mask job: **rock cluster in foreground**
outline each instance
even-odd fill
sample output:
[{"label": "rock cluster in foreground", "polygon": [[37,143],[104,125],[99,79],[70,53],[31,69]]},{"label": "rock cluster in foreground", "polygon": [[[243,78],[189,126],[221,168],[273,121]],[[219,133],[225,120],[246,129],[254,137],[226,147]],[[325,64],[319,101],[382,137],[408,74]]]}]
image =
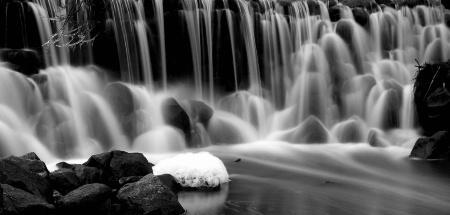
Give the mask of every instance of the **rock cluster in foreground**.
[{"label": "rock cluster in foreground", "polygon": [[88,161],[82,164],[70,164],[63,162],[57,164],[58,170],[50,173],[44,163],[33,153],[19,157],[11,156],[0,159],[0,178],[1,190],[3,194],[0,198],[0,214],[19,215],[55,215],[60,214],[69,215],[88,214],[105,215],[164,214],[171,215],[184,214],[185,211],[178,201],[177,192],[181,187],[170,174],[153,176],[152,165],[141,153],[129,153],[122,151],[112,151],[91,156]]}]

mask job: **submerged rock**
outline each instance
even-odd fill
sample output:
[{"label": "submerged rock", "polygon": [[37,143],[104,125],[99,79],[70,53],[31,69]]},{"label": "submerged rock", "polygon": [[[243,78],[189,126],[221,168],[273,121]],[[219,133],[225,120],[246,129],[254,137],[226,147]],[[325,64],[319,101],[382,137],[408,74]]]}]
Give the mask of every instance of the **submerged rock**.
[{"label": "submerged rock", "polygon": [[359,25],[364,26],[369,22],[369,13],[364,9],[360,7],[356,7],[358,8],[353,8],[352,11],[353,15],[355,20]]},{"label": "submerged rock", "polygon": [[292,143],[327,143],[329,139],[329,135],[327,130],[322,124],[319,119],[314,116],[310,116],[301,124],[297,127],[283,135],[280,139]]},{"label": "submerged rock", "polygon": [[2,191],[3,207],[3,214],[10,215],[50,215],[54,214],[54,206],[48,203],[44,200],[29,193],[20,189],[14,187],[7,184],[1,184]]},{"label": "submerged rock", "polygon": [[214,111],[210,106],[205,103],[201,101],[193,100],[188,100],[184,102],[181,105],[186,112],[189,116],[193,124],[197,122],[201,123],[205,128],[208,126],[209,121],[213,115]]},{"label": "submerged rock", "polygon": [[160,181],[157,177],[152,174],[148,174],[137,182],[125,185],[124,187],[120,189],[117,195],[117,199],[122,203],[121,214],[127,215],[142,214],[176,215],[185,213],[185,211],[178,201],[176,195]]},{"label": "submerged rock", "polygon": [[113,193],[111,189],[107,185],[95,183],[91,184],[84,185],[69,193],[61,198],[57,203],[57,209],[60,214],[70,215],[93,214],[99,215],[103,215],[111,214],[110,212],[112,209],[111,204],[111,200],[113,197]]},{"label": "submerged rock", "polygon": [[446,131],[440,131],[429,137],[423,138],[419,138],[416,142],[411,152],[410,157],[416,158],[427,159],[450,159],[450,133]]}]

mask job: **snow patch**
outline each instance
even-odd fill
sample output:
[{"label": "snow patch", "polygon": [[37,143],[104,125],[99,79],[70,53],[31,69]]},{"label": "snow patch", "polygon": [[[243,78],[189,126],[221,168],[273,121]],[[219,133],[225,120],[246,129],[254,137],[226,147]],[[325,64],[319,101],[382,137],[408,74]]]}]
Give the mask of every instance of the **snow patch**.
[{"label": "snow patch", "polygon": [[184,187],[216,187],[221,184],[229,181],[229,177],[226,169],[222,161],[208,152],[201,152],[197,153],[189,153],[176,155],[175,157],[165,159],[161,161],[153,167],[153,172],[155,175],[170,174]]}]

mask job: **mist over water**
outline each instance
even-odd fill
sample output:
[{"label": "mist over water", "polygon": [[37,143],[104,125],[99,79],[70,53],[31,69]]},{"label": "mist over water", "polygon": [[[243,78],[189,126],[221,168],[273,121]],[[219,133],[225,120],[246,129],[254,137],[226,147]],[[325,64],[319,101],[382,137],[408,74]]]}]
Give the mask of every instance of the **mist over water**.
[{"label": "mist over water", "polygon": [[[180,201],[190,214],[359,214],[442,214],[448,212],[449,169],[444,161],[429,162],[410,160],[407,156],[418,137],[412,94],[412,86],[417,63],[436,62],[448,59],[450,54],[449,29],[444,23],[444,9],[440,6],[425,6],[376,9],[368,16],[365,24],[346,6],[341,5],[339,22],[331,22],[327,4],[317,0],[312,8],[304,1],[285,2],[272,0],[252,1],[182,0],[173,13],[162,0],[148,2],[112,0],[104,29],[113,33],[116,42],[122,82],[109,83],[109,72],[89,63],[94,63],[92,46],[88,43],[75,52],[72,47],[58,48],[52,45],[44,48],[45,68],[37,75],[25,78],[3,63],[0,68],[0,151],[2,156],[23,154],[34,150],[45,162],[53,163],[61,160],[84,159],[93,154],[113,149],[143,152],[154,163],[165,157],[187,151],[209,151],[223,160],[230,174],[231,183],[224,185],[220,192],[202,193],[189,192],[179,194]],[[191,132],[196,138],[192,141],[187,140],[182,130],[165,124],[161,107],[167,97],[174,97],[186,111],[190,108],[189,99],[204,101],[215,110],[207,126],[191,119]],[[36,21],[42,44],[61,26],[48,19],[49,1],[27,2]],[[188,55],[176,62],[172,61],[174,37],[171,24],[180,22],[188,38],[176,38],[187,42]],[[172,73],[176,63],[186,63],[187,77],[178,77]],[[86,59],[83,66],[75,66],[73,62],[81,53]],[[8,3],[2,9],[11,11],[14,3]],[[63,39],[55,45],[70,43]],[[241,163],[232,162],[237,158],[243,158]]]}]

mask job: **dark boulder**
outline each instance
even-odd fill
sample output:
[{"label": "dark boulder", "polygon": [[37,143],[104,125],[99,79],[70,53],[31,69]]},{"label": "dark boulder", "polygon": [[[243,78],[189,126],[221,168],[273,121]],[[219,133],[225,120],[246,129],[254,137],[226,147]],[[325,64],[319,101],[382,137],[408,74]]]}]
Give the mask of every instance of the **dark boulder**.
[{"label": "dark boulder", "polygon": [[147,159],[140,153],[129,153],[122,151],[113,151],[91,156],[87,162],[82,165],[98,168],[102,171],[102,182],[114,188],[120,187],[119,180],[124,177],[135,176],[144,176],[148,174],[153,172],[152,169],[153,164],[149,163]]},{"label": "dark boulder", "polygon": [[49,175],[49,172],[44,162],[40,160],[39,159],[34,153],[25,155],[20,157],[11,156],[4,158],[1,159],[3,160],[7,160],[18,165],[23,168],[27,170],[35,173],[47,179]]},{"label": "dark boulder", "polygon": [[93,155],[89,158],[87,162],[83,163],[83,165],[93,167],[95,167],[99,169],[104,169],[108,168],[112,158],[112,153],[110,152],[106,152],[94,155]]},{"label": "dark boulder", "polygon": [[369,13],[364,9],[360,7],[356,7],[358,8],[353,8],[352,11],[354,18],[357,23],[362,26],[366,26],[366,25],[369,21]]},{"label": "dark boulder", "polygon": [[333,22],[336,22],[340,20],[340,18],[341,10],[346,6],[340,5],[335,5],[331,7],[330,7],[328,11],[329,13],[330,20]]},{"label": "dark boulder", "polygon": [[75,171],[77,177],[78,177],[80,184],[81,185],[96,183],[101,183],[102,181],[102,172],[100,169],[83,165],[75,164],[77,165],[74,165],[73,171]]},{"label": "dark boulder", "polygon": [[181,184],[179,184],[173,176],[169,174],[164,174],[162,175],[158,175],[156,176],[161,182],[164,185],[168,188],[176,195],[178,194],[178,192],[182,190],[182,188]]},{"label": "dark boulder", "polygon": [[376,3],[379,5],[385,4],[383,5],[393,8],[395,8],[395,2],[392,0],[376,0]]},{"label": "dark boulder", "polygon": [[32,194],[48,202],[52,202],[53,200],[52,190],[49,182],[44,178],[39,175],[24,168],[9,160],[1,159],[0,162],[0,183],[10,185],[23,190]]},{"label": "dark boulder", "polygon": [[124,187],[120,189],[117,195],[118,200],[121,202],[122,207],[121,211],[123,215],[140,214],[147,214],[176,215],[185,213],[185,211],[178,201],[176,195],[160,181],[157,177],[152,174],[149,174],[137,182],[125,185]]},{"label": "dark boulder", "polygon": [[111,172],[116,182],[118,183],[119,179],[124,177],[135,176],[144,176],[148,174],[153,173],[152,167],[153,165],[149,163],[147,159],[140,153],[129,153],[121,151],[113,151],[113,157],[111,160],[110,166]]},{"label": "dark boulder", "polygon": [[61,198],[57,203],[57,209],[59,214],[72,215],[88,214],[97,215],[104,215],[111,214],[112,207],[111,206],[113,195],[112,189],[103,184],[93,183],[95,184],[90,184],[84,185],[69,193]]},{"label": "dark boulder", "polygon": [[3,204],[3,214],[12,215],[49,215],[54,214],[55,207],[44,200],[33,195],[27,192],[9,185],[7,184],[1,184],[2,191],[3,195],[2,194]]},{"label": "dark boulder", "polygon": [[163,102],[162,107],[163,118],[167,124],[180,129],[184,132],[186,136],[189,136],[191,131],[190,120],[188,115],[186,112],[179,104],[174,98],[168,98]]},{"label": "dark boulder", "polygon": [[80,183],[75,171],[68,169],[59,169],[51,173],[49,178],[53,188],[59,192],[63,195],[64,195],[74,190],[80,186]]},{"label": "dark boulder", "polygon": [[440,131],[431,136],[432,137],[419,138],[416,142],[411,152],[410,157],[414,158],[429,159],[446,159],[450,158],[450,133],[446,131]]},{"label": "dark boulder", "polygon": [[120,121],[126,116],[133,113],[139,107],[138,103],[133,94],[130,88],[126,85],[122,83],[118,82],[108,84],[105,88],[107,101],[110,103],[116,115]]},{"label": "dark boulder", "polygon": [[1,59],[14,65],[14,69],[21,73],[25,75],[31,75],[36,74],[38,73],[40,68],[43,68],[41,60],[39,55],[36,51],[28,49],[6,49],[2,51],[1,50],[0,59]]}]

